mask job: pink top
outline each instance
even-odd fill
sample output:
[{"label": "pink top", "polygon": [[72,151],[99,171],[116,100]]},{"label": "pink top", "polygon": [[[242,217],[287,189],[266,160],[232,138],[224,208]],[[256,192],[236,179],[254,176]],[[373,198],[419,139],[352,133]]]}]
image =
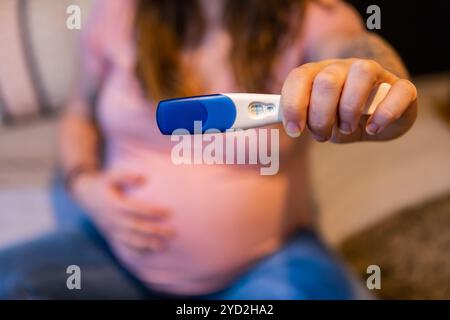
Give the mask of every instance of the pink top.
[{"label": "pink top", "polygon": [[[118,244],[113,248],[121,261],[145,283],[156,290],[180,294],[201,294],[221,289],[258,259],[279,248],[286,236],[303,223],[310,223],[309,199],[310,195],[307,181],[304,148],[298,148],[288,156],[296,165],[290,166],[288,161],[282,162],[279,175],[263,176],[251,166],[225,165],[174,165],[171,159],[171,150],[174,144],[169,138],[160,134],[155,121],[155,102],[146,100],[135,76],[135,44],[133,38],[134,1],[112,0],[99,0],[94,8],[93,17],[85,28],[83,45],[84,61],[91,76],[97,76],[101,73],[107,74],[98,106],[100,124],[107,143],[107,169],[112,170],[123,168],[139,172],[148,177],[146,184],[137,190],[130,190],[129,195],[169,208],[173,215],[168,223],[175,225],[177,236],[170,241],[167,251],[131,256]],[[227,57],[230,46],[230,38],[225,29],[211,28],[200,47],[191,52],[185,52],[184,57],[208,85],[204,93],[238,92]],[[308,9],[304,25],[304,32],[279,59],[276,65],[277,72],[273,84],[273,92],[279,93],[283,82],[289,71],[303,62],[308,44],[320,35],[341,25],[340,18],[312,4]],[[281,159],[292,149],[292,141],[280,131]],[[297,145],[305,144],[296,140]]]}]

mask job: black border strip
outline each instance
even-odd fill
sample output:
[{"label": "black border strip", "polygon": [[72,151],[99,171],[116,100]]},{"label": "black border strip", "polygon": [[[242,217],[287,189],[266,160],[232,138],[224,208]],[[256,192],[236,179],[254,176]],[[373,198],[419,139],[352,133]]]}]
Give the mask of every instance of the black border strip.
[{"label": "black border strip", "polygon": [[28,13],[28,8],[29,0],[19,0],[18,5],[19,31],[23,48],[25,60],[32,86],[37,98],[39,113],[44,116],[48,115],[52,113],[51,103],[50,103],[48,94],[44,86],[43,80],[39,71],[37,60],[33,54],[34,50],[30,35],[31,36]]},{"label": "black border strip", "polygon": [[[22,312],[26,318],[32,309],[33,314],[40,314],[47,317],[55,313],[54,310],[69,310],[72,317],[86,318],[87,313],[91,317],[105,318],[108,314],[127,319],[141,317],[142,313],[151,315],[146,319],[284,319],[295,319],[312,318],[308,315],[329,317],[331,311],[335,315],[340,315],[354,319],[384,319],[398,311],[404,318],[414,316],[427,319],[439,318],[440,314],[446,314],[450,305],[449,301],[315,301],[255,300],[224,300],[206,301],[183,300],[115,301],[86,300],[82,301],[58,301],[40,300],[38,301],[0,301],[0,308],[5,312],[10,308],[11,312],[17,316]],[[204,314],[187,314],[188,308],[210,307],[207,318]],[[67,319],[63,313],[58,319]],[[263,312],[263,307],[268,312]]]}]

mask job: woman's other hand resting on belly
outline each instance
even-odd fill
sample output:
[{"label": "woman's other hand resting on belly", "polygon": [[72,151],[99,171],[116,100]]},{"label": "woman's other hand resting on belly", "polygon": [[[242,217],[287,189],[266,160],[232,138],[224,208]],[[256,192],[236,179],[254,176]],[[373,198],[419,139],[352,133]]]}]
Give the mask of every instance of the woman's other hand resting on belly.
[{"label": "woman's other hand resting on belly", "polygon": [[174,234],[174,229],[169,225],[170,220],[169,211],[165,208],[154,206],[146,201],[140,201],[127,195],[126,189],[137,187],[145,182],[142,176],[134,173],[126,172],[104,172],[97,173],[86,173],[78,177],[72,186],[72,193],[75,199],[79,202],[108,239],[114,243],[121,244],[130,250],[138,253],[163,250],[167,246],[167,242]]}]

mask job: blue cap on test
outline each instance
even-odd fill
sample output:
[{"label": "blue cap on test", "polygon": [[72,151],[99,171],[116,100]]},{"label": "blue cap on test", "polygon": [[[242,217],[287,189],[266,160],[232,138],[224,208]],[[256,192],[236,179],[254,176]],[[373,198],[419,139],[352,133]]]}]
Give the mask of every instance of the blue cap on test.
[{"label": "blue cap on test", "polygon": [[216,129],[223,132],[232,127],[236,118],[236,108],[232,100],[227,96],[220,94],[207,95],[192,97],[171,99],[160,101],[157,108],[156,115],[157,124],[162,134],[169,135],[178,129],[186,129],[190,134],[199,133],[194,131],[194,122],[201,121],[202,127],[202,133],[209,129]]}]

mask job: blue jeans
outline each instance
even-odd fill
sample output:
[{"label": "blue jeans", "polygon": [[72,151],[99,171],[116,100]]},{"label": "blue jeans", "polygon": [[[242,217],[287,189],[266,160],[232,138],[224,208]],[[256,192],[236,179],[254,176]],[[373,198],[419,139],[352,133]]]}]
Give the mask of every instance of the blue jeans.
[{"label": "blue jeans", "polygon": [[[145,286],[119,263],[102,237],[84,216],[58,186],[53,192],[56,211],[71,212],[71,221],[60,218],[61,226],[58,231],[31,242],[18,245],[0,252],[0,299],[20,299],[24,298],[41,299],[168,299],[181,297],[158,293]],[[300,231],[277,252],[262,259],[245,272],[228,287],[220,291],[203,296],[187,297],[197,299],[349,299],[360,298],[355,291],[355,282],[342,266],[337,258],[324,245],[313,231]],[[66,284],[68,276],[66,270],[69,265],[78,265],[81,270],[81,290],[68,290]],[[78,218],[73,219],[75,213],[79,214]]]}]

